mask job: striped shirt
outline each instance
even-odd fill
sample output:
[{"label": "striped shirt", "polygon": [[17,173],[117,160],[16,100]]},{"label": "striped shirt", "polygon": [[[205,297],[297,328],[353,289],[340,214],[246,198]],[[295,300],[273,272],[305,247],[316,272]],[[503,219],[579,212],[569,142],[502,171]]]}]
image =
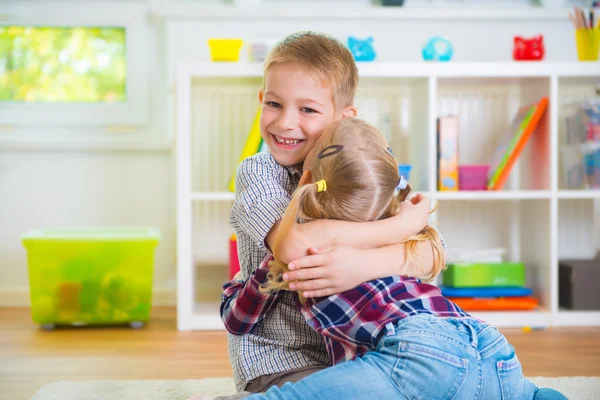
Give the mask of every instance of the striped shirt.
[{"label": "striped shirt", "polygon": [[[469,315],[441,294],[440,289],[436,286],[424,283],[415,278],[393,276],[364,283],[355,288],[342,293],[324,298],[307,300],[306,304],[301,307],[296,294],[293,298],[309,326],[321,335],[325,341],[329,357],[333,364],[349,360],[375,349],[380,335],[387,324],[418,314],[428,314],[440,317],[468,317]],[[254,324],[259,323],[277,304],[283,292],[277,292],[273,295],[259,292],[260,285],[265,282],[268,271],[268,263],[273,257],[268,255],[255,273],[247,281],[231,281],[224,286],[223,301],[223,308],[235,307],[243,312],[227,312],[224,321],[228,331],[238,334],[242,334],[252,331]]]},{"label": "striped shirt", "polygon": [[[257,377],[309,366],[330,365],[323,338],[308,326],[296,306],[295,294],[291,292],[282,292],[277,295],[277,302],[270,306],[270,312],[252,325],[242,336],[229,334],[228,339],[228,350],[233,369],[235,383],[238,391],[243,390],[249,382]],[[265,238],[275,223],[282,218],[301,177],[301,170],[300,166],[284,167],[278,164],[270,153],[264,152],[245,159],[238,168],[236,176],[236,195],[230,217],[230,223],[236,233],[240,268],[245,281],[254,276],[254,272],[270,252],[265,243]],[[241,316],[248,313],[248,303],[236,301],[237,292],[232,295],[223,294],[221,306],[221,315],[226,324],[228,319],[233,315]]]}]

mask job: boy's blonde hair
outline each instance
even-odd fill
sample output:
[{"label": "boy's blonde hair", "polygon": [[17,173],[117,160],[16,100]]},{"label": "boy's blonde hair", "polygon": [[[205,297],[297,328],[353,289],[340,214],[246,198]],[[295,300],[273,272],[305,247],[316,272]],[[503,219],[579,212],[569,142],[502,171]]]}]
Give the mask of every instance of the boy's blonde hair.
[{"label": "boy's blonde hair", "polygon": [[[287,63],[296,63],[316,74],[322,82],[332,86],[333,105],[338,109],[354,105],[354,98],[358,81],[358,70],[352,54],[349,49],[336,39],[325,34],[307,31],[295,33],[288,36],[276,44],[265,60],[264,67],[265,78],[270,66]],[[265,83],[263,78],[263,92]]]},{"label": "boy's blonde hair", "polygon": [[[289,283],[282,280],[283,273],[287,271],[287,265],[278,261],[279,245],[295,223],[304,223],[316,219],[333,219],[360,222],[372,221],[391,217],[397,213],[401,202],[405,201],[411,190],[410,185],[396,193],[396,189],[400,180],[397,161],[391,153],[383,136],[378,130],[365,122],[354,118],[344,118],[333,123],[323,134],[323,139],[319,141],[313,150],[318,156],[310,158],[311,165],[305,165],[305,169],[311,170],[313,182],[325,181],[325,191],[322,183],[313,183],[304,185],[297,189],[280,224],[273,250],[275,260],[270,262],[270,270],[267,283],[262,287],[264,291],[279,289],[289,290]],[[427,240],[432,242],[434,257],[434,265],[431,273],[426,279],[431,280],[439,274],[445,265],[445,252],[438,231],[428,225],[423,231],[405,241],[407,258],[403,269],[411,262],[416,262],[418,258],[417,251],[418,242]]]}]

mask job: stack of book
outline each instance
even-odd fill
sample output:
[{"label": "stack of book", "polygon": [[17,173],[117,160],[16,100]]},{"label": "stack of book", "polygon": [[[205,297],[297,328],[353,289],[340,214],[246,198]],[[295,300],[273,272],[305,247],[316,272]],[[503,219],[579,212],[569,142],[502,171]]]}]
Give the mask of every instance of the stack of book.
[{"label": "stack of book", "polygon": [[532,289],[525,287],[525,267],[524,263],[504,262],[476,262],[474,263],[451,263],[443,274],[442,294],[466,311],[492,311],[525,310],[535,309],[539,303],[532,295]]}]

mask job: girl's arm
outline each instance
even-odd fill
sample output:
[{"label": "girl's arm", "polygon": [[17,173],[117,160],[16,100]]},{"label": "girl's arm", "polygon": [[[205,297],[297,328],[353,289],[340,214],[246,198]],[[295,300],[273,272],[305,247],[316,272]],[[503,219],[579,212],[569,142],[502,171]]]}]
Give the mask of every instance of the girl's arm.
[{"label": "girl's arm", "polygon": [[[352,222],[336,220],[318,220],[303,224],[296,224],[285,238],[282,238],[279,255],[280,261],[287,263],[307,255],[307,249],[311,247],[323,249],[335,246],[348,246],[360,249],[373,249],[400,243],[410,237],[419,233],[428,223],[430,207],[429,199],[416,195],[412,202],[406,201],[402,203],[400,212],[395,216],[386,219],[370,222]],[[274,234],[272,238],[267,237],[268,245],[270,240],[274,241]]]},{"label": "girl's arm", "polygon": [[269,272],[268,262],[262,262],[260,266],[254,272],[246,281],[234,279],[224,285],[220,309],[221,317],[227,330],[231,333],[237,335],[242,335],[248,333],[257,323],[261,321],[264,317],[276,303],[280,296],[276,293],[264,293],[259,290],[260,285],[266,282],[267,273]]}]

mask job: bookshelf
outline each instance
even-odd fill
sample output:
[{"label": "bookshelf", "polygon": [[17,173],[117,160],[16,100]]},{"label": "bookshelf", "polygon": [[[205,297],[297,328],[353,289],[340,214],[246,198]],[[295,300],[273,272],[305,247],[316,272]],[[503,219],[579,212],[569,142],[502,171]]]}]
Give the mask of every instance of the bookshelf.
[{"label": "bookshelf", "polygon": [[[560,144],[564,143],[563,101],[575,101],[593,95],[595,84],[600,83],[600,70],[597,63],[410,63],[375,62],[359,63],[360,85],[356,100],[359,116],[374,124],[386,135],[399,162],[413,164],[410,181],[414,188],[440,202],[436,221],[449,249],[505,247],[507,260],[526,262],[527,282],[541,302],[538,310],[523,312],[486,312],[473,314],[498,327],[547,326],[600,326],[600,311],[566,311],[558,307],[558,261],[563,258],[594,254],[600,230],[600,191],[567,190],[561,176]],[[182,63],[178,66],[176,79],[177,185],[178,330],[224,329],[219,318],[219,295],[228,275],[229,212],[234,196],[227,189],[258,106],[257,94],[262,78],[261,64]],[[499,135],[503,133],[520,105],[537,101],[542,96],[549,96],[549,106],[543,119],[514,168],[503,190],[491,192],[437,192],[436,187],[436,118],[452,113],[460,119],[459,151],[461,164],[487,163]]]}]

